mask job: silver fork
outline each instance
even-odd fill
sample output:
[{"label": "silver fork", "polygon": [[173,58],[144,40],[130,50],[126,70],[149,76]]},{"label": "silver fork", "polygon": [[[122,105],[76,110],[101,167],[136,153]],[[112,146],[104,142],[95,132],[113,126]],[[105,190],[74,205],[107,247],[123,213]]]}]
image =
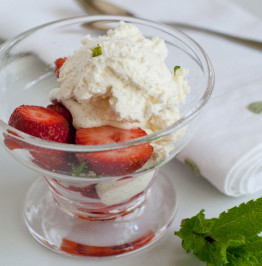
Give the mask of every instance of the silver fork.
[{"label": "silver fork", "polygon": [[[127,16],[134,17],[136,16],[132,13],[111,3],[101,0],[76,0],[81,6],[91,14],[94,15],[112,15]],[[262,48],[262,42],[239,37],[209,29],[188,24],[181,23],[177,23],[163,22],[164,24],[181,29],[186,29],[205,33],[214,35],[220,37],[224,38],[231,41],[240,43],[240,44],[252,47],[253,48],[261,50]]]}]

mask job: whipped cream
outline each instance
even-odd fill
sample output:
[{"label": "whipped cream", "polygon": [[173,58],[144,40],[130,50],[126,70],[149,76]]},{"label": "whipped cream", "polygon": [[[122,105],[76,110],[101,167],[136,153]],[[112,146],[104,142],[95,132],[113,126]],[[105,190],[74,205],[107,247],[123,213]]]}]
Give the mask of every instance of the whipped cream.
[{"label": "whipped cream", "polygon": [[[60,71],[60,75],[58,80],[61,84],[60,88],[55,89],[50,92],[50,99],[61,101],[70,111],[73,117],[73,125],[77,128],[83,127],[84,128],[97,126],[108,125],[125,128],[140,127],[144,129],[147,133],[151,133],[163,128],[175,122],[179,117],[179,111],[178,107],[179,103],[184,101],[185,96],[188,92],[188,88],[185,78],[186,74],[186,70],[182,69],[177,70],[176,75],[166,67],[165,61],[168,52],[164,41],[156,37],[150,39],[144,38],[138,28],[131,24],[120,22],[117,28],[108,31],[106,35],[97,38],[93,38],[89,35],[85,36],[82,41],[83,46],[67,59]],[[99,44],[102,48],[102,55],[94,57],[92,51]]]},{"label": "whipped cream", "polygon": [[134,178],[127,178],[125,179],[112,182],[101,183],[96,185],[96,192],[100,199],[103,204],[108,205],[112,205],[120,203],[124,201],[128,200],[134,196],[142,192],[148,187],[154,176],[156,171],[151,171],[147,173],[146,174],[140,175]]},{"label": "whipped cream", "polygon": [[[149,134],[165,128],[176,122],[179,118],[179,104],[184,102],[189,89],[186,78],[188,70],[182,68],[178,69],[174,76],[173,69],[169,69],[165,63],[168,52],[164,41],[156,37],[149,39],[145,38],[136,26],[121,21],[116,28],[108,31],[106,35],[93,38],[89,35],[85,36],[82,41],[82,47],[69,56],[61,68],[58,81],[61,85],[60,88],[53,89],[50,93],[50,99],[60,101],[72,113],[74,128],[84,128],[108,125],[123,128],[141,127]],[[146,188],[153,178],[154,171],[134,178],[125,179],[117,182],[100,183],[96,185],[96,191],[103,204],[108,205],[120,203],[141,192]],[[145,167],[150,167],[168,156],[173,147],[174,140],[184,133],[180,131],[150,143],[154,148],[154,152]],[[102,54],[94,57],[92,51],[97,45],[101,46]]]}]

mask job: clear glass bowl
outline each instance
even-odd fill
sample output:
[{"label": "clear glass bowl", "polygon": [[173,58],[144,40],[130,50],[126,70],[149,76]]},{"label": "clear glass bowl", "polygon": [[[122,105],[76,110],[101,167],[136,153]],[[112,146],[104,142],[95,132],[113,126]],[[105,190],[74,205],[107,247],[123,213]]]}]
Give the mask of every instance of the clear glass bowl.
[{"label": "clear glass bowl", "polygon": [[[170,160],[189,142],[195,131],[199,115],[213,90],[214,76],[212,66],[205,52],[195,41],[179,31],[160,24],[135,18],[108,16],[90,16],[59,21],[38,27],[26,32],[7,42],[0,49],[0,118],[1,142],[7,151],[16,159],[37,172],[41,177],[36,179],[29,191],[25,201],[24,216],[27,227],[35,239],[45,246],[60,253],[81,256],[105,257],[125,254],[138,250],[154,242],[162,236],[175,217],[177,202],[172,177],[166,176],[157,170]],[[138,27],[147,38],[157,36],[165,40],[169,53],[166,63],[171,71],[176,64],[190,69],[188,80],[191,90],[186,100],[180,107],[181,118],[175,123],[164,129],[138,139],[115,144],[88,146],[50,142],[33,137],[7,125],[9,118],[14,109],[22,104],[46,106],[50,103],[48,96],[50,90],[59,86],[54,73],[54,61],[58,58],[68,56],[81,45],[80,40],[87,34],[94,36],[104,34],[107,29],[116,27],[120,20],[132,23]],[[78,163],[79,154],[106,152],[119,152],[137,145],[155,145],[163,142],[167,144],[168,150],[166,154],[154,156],[139,169],[124,175],[114,173],[113,167],[109,172],[95,173],[86,169],[88,162]]]}]

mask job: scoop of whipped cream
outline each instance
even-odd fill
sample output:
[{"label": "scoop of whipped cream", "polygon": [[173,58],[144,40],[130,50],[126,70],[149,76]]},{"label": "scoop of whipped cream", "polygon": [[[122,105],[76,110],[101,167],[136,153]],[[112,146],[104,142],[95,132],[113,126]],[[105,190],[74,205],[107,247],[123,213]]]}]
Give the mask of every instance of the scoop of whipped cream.
[{"label": "scoop of whipped cream", "polygon": [[[85,36],[82,41],[82,47],[66,60],[60,71],[58,82],[61,84],[60,88],[54,89],[50,92],[50,99],[62,102],[70,111],[73,117],[73,125],[77,128],[83,128],[107,125],[125,128],[142,127],[148,134],[161,129],[175,122],[179,117],[179,103],[184,101],[185,97],[189,90],[185,77],[188,72],[184,69],[178,69],[175,76],[165,63],[168,52],[164,41],[156,37],[149,39],[145,38],[136,26],[121,21],[116,28],[108,31],[106,35],[93,38],[89,35]],[[97,45],[101,46],[102,54],[94,57],[92,51]]]}]

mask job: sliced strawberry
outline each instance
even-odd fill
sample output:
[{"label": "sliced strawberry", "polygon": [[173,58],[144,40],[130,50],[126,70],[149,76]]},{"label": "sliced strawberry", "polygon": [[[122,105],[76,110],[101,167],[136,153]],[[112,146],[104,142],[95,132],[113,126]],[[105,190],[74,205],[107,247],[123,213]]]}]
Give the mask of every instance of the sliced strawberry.
[{"label": "sliced strawberry", "polygon": [[95,189],[96,184],[91,184],[93,185],[84,186],[86,187],[81,187],[69,186],[69,188],[70,190],[75,192],[79,192],[82,196],[91,198],[95,199],[99,199],[99,198],[96,192],[96,187]]},{"label": "sliced strawberry", "polygon": [[71,114],[69,110],[64,106],[60,103],[54,103],[56,104],[51,104],[47,106],[47,109],[52,110],[62,115],[68,121],[69,127],[69,134],[68,143],[73,144],[74,144],[75,136],[76,131],[72,124],[73,119]]},{"label": "sliced strawberry", "polygon": [[152,231],[148,231],[147,233],[140,237],[132,241],[126,243],[114,245],[115,246],[93,246],[75,242],[69,239],[63,238],[62,239],[60,247],[60,250],[68,254],[80,256],[91,257],[99,257],[114,256],[128,252],[133,251],[142,247],[146,245],[151,242],[154,238],[156,233]]},{"label": "sliced strawberry", "polygon": [[[64,143],[68,142],[69,128],[68,123],[66,119],[61,115],[53,111],[43,107],[37,106],[22,105],[14,110],[9,120],[9,124],[19,130],[36,137],[47,140]],[[68,160],[68,156],[66,156],[65,152],[52,150],[38,147],[33,145],[28,145],[23,148],[28,149],[34,158],[34,163],[35,163],[42,168],[49,170],[56,170],[67,165]],[[9,145],[10,148],[10,142]]]},{"label": "sliced strawberry", "polygon": [[72,116],[69,110],[64,106],[60,103],[55,103],[57,104],[51,104],[47,106],[47,109],[54,111],[60,114],[67,120],[69,125],[73,124],[72,123]]},{"label": "sliced strawberry", "polygon": [[[148,160],[153,152],[153,147],[147,143],[134,146],[108,151],[85,153],[79,153],[76,155],[79,161],[87,163],[88,170],[93,170],[96,174],[101,175],[117,176],[129,174],[142,167]],[[76,134],[76,144],[87,145],[98,145],[103,144],[116,143],[138,138],[147,135],[145,131],[140,128],[130,129],[122,129],[110,126],[100,126],[102,127],[84,128],[77,129]]]},{"label": "sliced strawberry", "polygon": [[75,138],[76,130],[73,126],[69,126],[69,132],[68,143],[71,144],[75,144]]},{"label": "sliced strawberry", "polygon": [[66,143],[68,139],[69,132],[69,128],[68,123],[64,117],[58,113],[43,107],[38,106],[22,105],[14,110],[9,120],[9,124],[17,129],[33,136],[38,137],[42,139],[64,143]]},{"label": "sliced strawberry", "polygon": [[31,154],[34,158],[33,162],[39,166],[40,167],[46,170],[53,171],[61,173],[67,173],[70,171],[71,167],[71,161],[74,159],[71,154],[66,152],[60,151],[50,150],[42,148],[37,148],[39,149],[34,148],[36,149],[31,149],[30,152]]},{"label": "sliced strawberry", "polygon": [[58,77],[59,79],[60,69],[63,65],[64,63],[67,59],[67,57],[63,57],[65,58],[58,58],[55,62],[56,69],[55,70],[57,79]]},{"label": "sliced strawberry", "polygon": [[4,134],[4,144],[11,150],[18,149],[22,149],[24,147],[23,142],[12,137],[11,135],[13,135],[21,138],[17,133],[11,130],[7,130],[10,135]]}]

